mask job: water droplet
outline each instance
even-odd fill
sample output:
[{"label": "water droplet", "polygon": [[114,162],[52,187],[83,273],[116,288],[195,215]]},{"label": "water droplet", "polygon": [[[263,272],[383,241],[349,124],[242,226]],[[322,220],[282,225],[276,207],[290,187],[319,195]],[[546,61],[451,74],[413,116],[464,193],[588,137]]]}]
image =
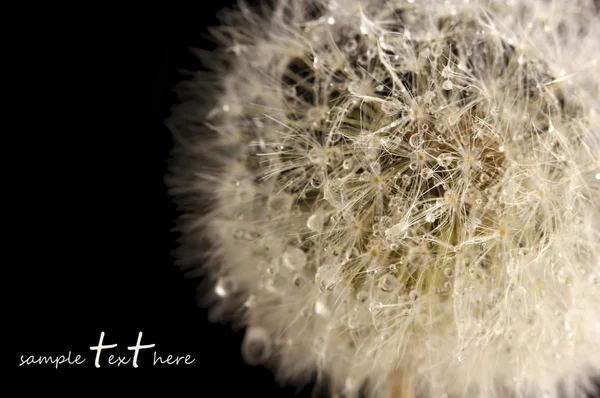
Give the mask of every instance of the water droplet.
[{"label": "water droplet", "polygon": [[560,284],[568,284],[570,280],[570,274],[569,270],[565,267],[560,269],[557,275],[557,279]]},{"label": "water droplet", "polygon": [[358,319],[354,316],[351,316],[348,318],[347,325],[349,329],[354,329],[358,328],[359,324],[359,323]]},{"label": "water droplet", "polygon": [[356,247],[352,247],[352,248],[346,250],[345,256],[346,260],[350,260],[356,258],[359,254],[359,252],[357,248]]},{"label": "water droplet", "polygon": [[452,161],[452,157],[450,154],[446,153],[443,153],[438,156],[437,161],[442,167],[446,167],[450,165]]},{"label": "water droplet", "polygon": [[319,288],[322,293],[327,293],[331,292],[339,281],[339,276],[337,267],[329,265],[321,265],[317,270],[315,274],[315,282]]},{"label": "water droplet", "polygon": [[409,298],[411,301],[415,301],[419,297],[419,293],[415,290],[414,289],[409,292]]},{"label": "water droplet", "polygon": [[374,300],[369,306],[369,310],[372,314],[376,314],[381,311],[381,310],[383,307],[382,303],[380,301],[376,300]]},{"label": "water droplet", "polygon": [[357,293],[356,298],[358,302],[358,303],[363,304],[367,302],[369,298],[369,294],[366,291],[362,290]]},{"label": "water droplet", "polygon": [[453,86],[453,85],[452,81],[448,80],[445,80],[442,85],[442,88],[447,91],[452,90]]},{"label": "water droplet", "polygon": [[268,333],[263,327],[251,326],[246,331],[244,339],[242,343],[242,356],[249,365],[258,365],[263,364],[268,360],[271,355],[272,345],[271,339]]},{"label": "water droplet", "polygon": [[372,277],[376,275],[378,271],[376,268],[372,267],[373,268],[368,268],[366,271],[367,275]]},{"label": "water droplet", "polygon": [[236,285],[234,281],[230,278],[226,277],[220,277],[217,281],[215,288],[215,293],[220,297],[226,297],[232,293],[236,291]]},{"label": "water droplet", "polygon": [[409,141],[409,145],[413,147],[413,148],[417,148],[421,146],[423,143],[424,139],[422,134],[418,133],[414,133],[414,134],[410,136]]},{"label": "water droplet", "polygon": [[394,290],[398,287],[399,283],[396,277],[390,274],[386,274],[379,280],[378,285],[381,290],[385,292],[389,292]]},{"label": "water droplet", "polygon": [[300,288],[305,286],[307,281],[306,280],[302,275],[296,275],[293,280],[293,285],[299,288]]},{"label": "water droplet", "polygon": [[352,168],[353,164],[353,160],[350,158],[346,159],[345,159],[342,164],[343,169],[348,170]]},{"label": "water droplet", "polygon": [[249,295],[245,302],[244,303],[244,307],[249,308],[251,308],[255,306],[256,302],[256,297],[253,295]]},{"label": "water droplet", "polygon": [[409,163],[409,169],[414,171],[415,170],[417,169],[418,165],[415,161]]},{"label": "water droplet", "polygon": [[420,174],[423,179],[431,179],[434,174],[434,173],[430,168],[426,167],[422,169]]},{"label": "water droplet", "polygon": [[284,253],[282,257],[282,261],[283,265],[289,269],[294,270],[300,270],[305,266],[307,259],[306,253],[302,250],[298,248],[294,247],[289,247]]},{"label": "water droplet", "polygon": [[371,173],[367,171],[365,171],[361,173],[359,177],[359,181],[366,182],[366,181],[370,181],[371,177]]},{"label": "water droplet", "polygon": [[350,39],[346,41],[343,47],[343,51],[348,54],[353,54],[356,50],[358,46],[358,45],[357,41],[353,39]]},{"label": "water droplet", "polygon": [[445,79],[447,79],[451,77],[453,72],[452,67],[449,66],[445,66],[442,71],[441,74]]},{"label": "water droplet", "polygon": [[309,150],[308,154],[308,158],[311,163],[316,164],[322,164],[326,163],[326,157],[324,151],[320,148],[314,147]]},{"label": "water droplet", "polygon": [[314,232],[319,232],[322,230],[324,221],[321,213],[313,213],[308,219],[306,224],[308,229]]},{"label": "water droplet", "polygon": [[314,188],[320,188],[323,184],[325,177],[324,173],[321,171],[317,171],[312,174],[310,181],[310,185]]},{"label": "water droplet", "polygon": [[326,302],[325,298],[321,296],[315,303],[315,313],[320,316],[325,318],[331,315],[331,311]]},{"label": "water droplet", "polygon": [[331,25],[335,24],[335,19],[333,17],[329,17],[327,21],[329,25]]}]

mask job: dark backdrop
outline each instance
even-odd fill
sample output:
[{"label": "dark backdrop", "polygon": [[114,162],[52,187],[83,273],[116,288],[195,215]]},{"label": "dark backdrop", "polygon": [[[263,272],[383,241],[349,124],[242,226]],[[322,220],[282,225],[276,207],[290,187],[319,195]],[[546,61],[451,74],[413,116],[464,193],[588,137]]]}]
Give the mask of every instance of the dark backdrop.
[{"label": "dark backdrop", "polygon": [[[4,264],[17,274],[4,279],[8,289],[16,288],[5,305],[14,317],[7,327],[11,333],[9,362],[17,376],[8,378],[9,383],[17,381],[21,392],[41,388],[48,393],[54,388],[86,397],[100,388],[120,389],[130,387],[139,392],[162,386],[203,397],[234,396],[310,396],[310,388],[280,387],[267,369],[246,366],[240,357],[241,332],[232,332],[228,326],[207,323],[207,312],[196,305],[196,288],[199,281],[185,278],[182,271],[173,265],[176,234],[172,231],[177,213],[163,181],[173,140],[163,122],[177,98],[170,90],[183,76],[176,70],[201,68],[187,47],[213,48],[213,43],[205,38],[207,26],[217,24],[217,10],[234,2],[196,2],[192,5],[165,2],[129,10],[114,7],[107,10],[39,9],[40,20],[64,12],[65,21],[52,20],[36,32],[36,42],[28,44],[23,52],[29,61],[19,64],[26,88],[15,98],[15,113],[9,116],[18,123],[9,133],[19,135],[19,143],[4,149],[17,155],[6,173],[18,172],[13,185],[5,185],[16,197],[15,208],[6,208],[18,221],[6,231],[12,236],[8,248],[11,260]],[[21,356],[65,356],[70,352],[73,361],[78,353],[87,360],[82,365],[21,365]],[[135,345],[140,330],[143,334],[142,344],[157,344],[154,348],[140,351],[137,370],[131,365],[107,365],[109,354],[132,357],[126,346]],[[160,355],[189,355],[196,360],[190,365],[152,366],[154,350]],[[116,348],[103,351],[100,369],[94,368],[94,354],[89,348],[98,344],[101,332],[105,333],[104,344],[119,344]]]}]

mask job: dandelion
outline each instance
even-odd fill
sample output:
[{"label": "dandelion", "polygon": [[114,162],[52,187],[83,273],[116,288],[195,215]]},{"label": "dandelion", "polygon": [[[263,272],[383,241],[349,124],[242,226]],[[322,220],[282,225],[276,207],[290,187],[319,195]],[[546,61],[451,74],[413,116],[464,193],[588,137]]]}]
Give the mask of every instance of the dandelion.
[{"label": "dandelion", "polygon": [[[582,397],[593,388],[590,379],[600,373],[600,78],[600,24],[596,1],[511,0],[494,2],[481,0],[282,0],[256,11],[241,3],[239,11],[230,11],[215,32],[222,44],[220,52],[206,59],[214,69],[180,85],[181,102],[167,121],[177,140],[169,183],[184,215],[180,221],[184,242],[181,261],[202,256],[201,269],[214,284],[207,300],[214,313],[248,328],[241,352],[248,363],[269,365],[282,380],[295,382],[317,374],[330,380],[331,393],[353,398],[361,390],[371,397]],[[205,241],[208,248],[198,254],[198,243]]]}]

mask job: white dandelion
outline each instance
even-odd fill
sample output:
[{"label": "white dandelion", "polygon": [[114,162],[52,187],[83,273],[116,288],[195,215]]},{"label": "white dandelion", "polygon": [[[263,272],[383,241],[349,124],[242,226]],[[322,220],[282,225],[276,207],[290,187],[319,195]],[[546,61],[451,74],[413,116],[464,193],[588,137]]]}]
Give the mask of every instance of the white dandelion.
[{"label": "white dandelion", "polygon": [[180,85],[181,102],[167,122],[177,139],[169,184],[184,214],[180,222],[184,241],[181,259],[201,257],[201,269],[214,286],[207,298],[215,319],[227,319],[247,328],[241,354],[249,363],[270,366],[283,381],[298,382],[317,374],[330,380],[331,393],[353,398],[362,390],[370,397],[582,397],[593,388],[590,379],[600,373],[600,63],[600,21],[597,2],[561,0],[281,0],[254,11],[244,4],[227,14],[214,34],[222,44],[220,51],[203,57],[212,70]]}]

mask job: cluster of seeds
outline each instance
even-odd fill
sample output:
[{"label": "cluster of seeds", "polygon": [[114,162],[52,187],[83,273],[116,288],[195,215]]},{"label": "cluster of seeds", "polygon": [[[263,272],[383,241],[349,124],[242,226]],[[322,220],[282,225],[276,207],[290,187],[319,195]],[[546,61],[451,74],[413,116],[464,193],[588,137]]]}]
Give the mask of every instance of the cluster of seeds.
[{"label": "cluster of seeds", "polygon": [[[598,51],[597,29],[583,2],[560,7],[561,15],[543,18],[545,7],[514,0],[498,3],[411,0],[358,2],[350,0],[325,3],[313,1],[280,2],[267,21],[246,10],[232,14],[221,32],[232,68],[221,79],[219,102],[205,119],[215,138],[202,137],[192,152],[202,154],[205,163],[180,171],[176,185],[211,198],[210,211],[187,225],[194,237],[198,227],[211,242],[208,263],[216,280],[214,294],[222,299],[212,309],[242,321],[248,328],[242,351],[248,363],[273,362],[284,380],[311,376],[314,370],[331,378],[333,391],[353,397],[363,385],[372,397],[390,393],[390,379],[401,372],[416,393],[426,396],[502,395],[505,388],[518,396],[554,396],[556,383],[584,364],[597,372],[598,360],[590,358],[589,350],[600,349],[599,276],[600,153],[598,64],[593,54],[579,54],[575,71],[547,56],[549,51],[579,40]],[[172,126],[198,129],[192,108],[182,106]],[[246,30],[231,28],[242,21]],[[573,382],[569,394],[580,392]]]}]

